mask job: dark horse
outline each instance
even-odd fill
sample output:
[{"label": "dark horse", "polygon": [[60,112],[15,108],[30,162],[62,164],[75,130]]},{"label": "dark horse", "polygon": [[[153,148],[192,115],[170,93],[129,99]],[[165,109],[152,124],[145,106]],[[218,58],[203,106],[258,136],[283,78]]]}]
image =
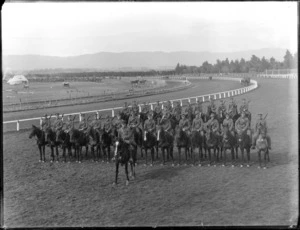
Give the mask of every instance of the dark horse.
[{"label": "dark horse", "polygon": [[236,140],[235,138],[229,130],[228,128],[224,128],[221,136],[222,140],[221,147],[221,157],[223,152],[224,156],[223,154],[223,166],[227,165],[226,164],[226,160],[227,156],[226,157],[227,150],[229,150],[231,151],[232,159],[232,165],[233,167],[233,162],[235,158],[234,155],[234,149],[236,145]]},{"label": "dark horse", "polygon": [[130,152],[131,150],[133,161],[134,162],[130,162],[131,170],[131,176],[132,174],[134,180],[135,176],[135,172],[136,154],[135,147],[125,142],[120,138],[119,138],[115,141],[114,145],[115,149],[115,155],[116,163],[115,161],[116,167],[115,180],[114,184],[117,184],[118,175],[119,169],[119,165],[121,162],[121,165],[125,165],[126,181],[126,185],[129,185],[128,166],[130,156]]},{"label": "dark horse", "polygon": [[203,155],[204,139],[204,135],[203,131],[199,131],[194,130],[191,134],[191,152],[194,164],[195,164],[196,157],[195,156],[195,149],[198,148],[199,154],[199,166],[201,166],[201,159],[203,159]]},{"label": "dark horse", "polygon": [[87,156],[88,148],[88,141],[89,143],[88,137],[84,132],[77,129],[72,128],[69,132],[70,136],[70,142],[74,145],[76,161],[77,162],[81,163],[82,157],[82,147],[85,146],[86,148],[86,154]]},{"label": "dark horse", "polygon": [[45,146],[46,144],[44,131],[43,131],[39,128],[33,125],[32,126],[31,132],[29,136],[30,139],[35,136],[37,140],[37,144],[39,149],[40,154],[40,158],[39,162],[45,162]]},{"label": "dark horse", "polygon": [[154,148],[156,147],[157,143],[155,135],[153,135],[153,133],[145,131],[144,130],[143,137],[143,148],[145,151],[145,163],[147,166],[147,153],[150,148],[151,154],[151,166],[153,165],[154,157]]},{"label": "dark horse", "polygon": [[214,157],[216,157],[216,151],[219,151],[219,137],[209,129],[208,129],[205,134],[205,138],[206,148],[208,152],[209,156],[209,166],[210,166],[212,162],[211,155],[211,149],[215,150],[214,151]]},{"label": "dark horse", "polygon": [[[241,151],[242,157],[242,162],[241,167],[243,167],[244,161],[244,150],[246,150],[247,154],[247,167],[249,167],[250,157],[251,139],[250,135],[249,135],[245,132],[240,132],[242,133],[237,133],[237,142],[238,146]],[[237,154],[238,156],[238,153]]]},{"label": "dark horse", "polygon": [[66,161],[66,149],[68,149],[69,161],[72,154],[72,150],[71,152],[72,145],[70,141],[70,137],[69,133],[66,133],[66,132],[62,130],[57,133],[56,141],[57,139],[58,146],[60,146],[62,148],[63,152],[63,156],[65,163]]},{"label": "dark horse", "polygon": [[185,152],[185,159],[187,163],[188,154],[190,146],[190,140],[188,134],[184,131],[178,125],[175,129],[175,142],[178,149],[179,159],[179,166],[181,162],[181,148],[184,148]]},{"label": "dark horse", "polygon": [[259,169],[261,166],[261,152],[264,152],[264,169],[268,168],[267,167],[267,158],[269,162],[270,161],[269,152],[268,144],[265,133],[260,133],[256,141],[256,148],[258,152],[259,164]]},{"label": "dark horse", "polygon": [[167,151],[167,155],[172,157],[172,166],[174,166],[173,149],[173,145],[174,139],[172,135],[164,130],[162,127],[158,126],[157,129],[157,135],[158,147],[161,148],[163,157],[163,166],[165,163],[165,150]]},{"label": "dark horse", "polygon": [[114,128],[112,128],[110,133],[107,132],[103,129],[97,129],[98,135],[99,133],[99,138],[100,148],[103,154],[103,160],[102,160],[104,163],[104,157],[106,156],[107,163],[108,161],[109,163],[111,159],[110,154],[111,150],[111,146],[113,143],[113,138],[117,136],[116,129]]},{"label": "dark horse", "polygon": [[89,127],[87,131],[88,139],[88,144],[90,147],[92,156],[94,161],[98,162],[98,161],[100,158],[100,139],[99,134],[96,129],[93,128],[95,127]]},{"label": "dark horse", "polygon": [[45,132],[45,137],[47,144],[47,146],[49,146],[51,150],[51,162],[55,160],[54,151],[54,147],[56,151],[56,158],[57,156],[56,160],[58,163],[59,155],[58,146],[58,142],[56,140],[56,132],[51,129],[53,128],[47,128]]}]

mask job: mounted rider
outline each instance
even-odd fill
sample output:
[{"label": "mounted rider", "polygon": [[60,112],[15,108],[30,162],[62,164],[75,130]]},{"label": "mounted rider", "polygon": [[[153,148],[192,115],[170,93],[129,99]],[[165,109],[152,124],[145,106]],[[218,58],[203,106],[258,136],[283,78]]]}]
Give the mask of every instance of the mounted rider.
[{"label": "mounted rider", "polygon": [[163,114],[162,118],[158,121],[158,125],[162,127],[164,131],[169,133],[169,134],[173,136],[174,134],[172,128],[171,119],[170,121],[171,117],[170,114],[165,110],[163,110]]},{"label": "mounted rider", "polygon": [[266,120],[261,116],[264,114],[260,113],[259,112],[259,117],[256,122],[255,128],[255,132],[252,139],[252,144],[251,148],[254,149],[256,145],[256,141],[260,133],[261,134],[264,133],[267,140],[268,144],[268,147],[271,151],[271,141],[270,137],[267,133],[268,130]]},{"label": "mounted rider", "polygon": [[222,112],[222,115],[226,115],[225,114],[227,110],[225,105],[225,101],[224,100],[220,100],[220,104],[221,103],[219,107],[218,108],[218,114],[219,116]]},{"label": "mounted rider", "polygon": [[146,115],[150,112],[148,111],[151,111],[151,108],[149,104],[149,103],[144,102],[143,105],[143,107],[141,111],[143,113]]},{"label": "mounted rider", "polygon": [[182,113],[182,110],[181,105],[179,101],[177,101],[176,106],[175,105],[172,112],[174,116],[175,116],[177,120],[180,120],[180,117]]},{"label": "mounted rider", "polygon": [[72,119],[72,115],[68,115],[67,120],[64,124],[64,132],[68,133],[70,130],[74,128],[74,119]]},{"label": "mounted rider", "polygon": [[117,117],[114,121],[113,125],[116,129],[118,131],[122,126],[123,119],[122,121],[121,116],[121,111],[119,111],[117,115]]},{"label": "mounted rider", "polygon": [[201,132],[204,128],[204,123],[200,115],[200,113],[197,109],[195,112],[195,116],[196,116],[193,120],[191,129],[193,130],[191,131],[196,131]]},{"label": "mounted rider", "polygon": [[88,125],[91,127],[95,129],[95,130],[97,129],[101,129],[102,126],[101,121],[98,117],[98,115],[99,114],[95,113],[94,118],[90,124]]},{"label": "mounted rider", "polygon": [[103,122],[103,127],[102,127],[104,131],[108,134],[111,134],[112,126],[113,128],[111,118],[109,115],[105,115],[104,118],[105,120]]},{"label": "mounted rider", "polygon": [[131,128],[133,132],[135,132],[141,135],[140,122],[140,120],[136,113],[133,111],[132,110],[131,115],[128,120],[128,124],[129,128]]},{"label": "mounted rider", "polygon": [[[122,126],[118,131],[118,137],[120,138],[126,143],[135,147],[137,146],[137,145],[134,139],[134,135],[133,130],[125,123],[127,122],[123,120],[121,124],[122,124]],[[130,157],[129,161],[132,162],[133,162],[132,154],[131,152],[133,151],[129,151]]]},{"label": "mounted rider", "polygon": [[58,113],[56,113],[56,119],[53,124],[52,126],[53,130],[56,134],[56,141],[58,141],[59,132],[62,130],[64,124],[63,119],[63,114],[60,119],[60,114]]},{"label": "mounted rider", "polygon": [[249,120],[246,116],[246,115],[245,111],[242,111],[241,114],[241,116],[236,120],[235,125],[235,129],[238,134],[240,134],[245,132],[250,129],[250,124]]},{"label": "mounted rider", "polygon": [[210,115],[210,119],[205,123],[205,125],[207,129],[207,130],[211,130],[214,134],[218,136],[219,134],[219,123],[215,116],[215,113],[211,113]]},{"label": "mounted rider", "polygon": [[190,134],[191,125],[189,119],[187,117],[188,114],[186,113],[182,113],[181,117],[182,117],[180,121],[179,122],[179,128],[183,130],[187,135],[191,135]]},{"label": "mounted rider", "polygon": [[223,127],[221,128],[223,133],[224,129],[228,129],[228,131],[233,135],[231,136],[235,136],[234,127],[234,123],[228,112],[226,112],[225,115],[225,120],[224,118],[223,122],[221,126]]},{"label": "mounted rider", "polygon": [[217,113],[217,109],[215,104],[214,103],[214,99],[210,99],[210,103],[207,108],[207,113],[209,116],[213,113],[217,114],[215,113]]},{"label": "mounted rider", "polygon": [[155,106],[154,109],[154,113],[155,117],[161,117],[162,113],[162,109],[159,101],[157,101]]},{"label": "mounted rider", "polygon": [[229,103],[227,112],[228,112],[231,118],[233,118],[237,113],[237,106],[235,102],[233,97],[229,98],[231,99]]},{"label": "mounted rider", "polygon": [[130,114],[130,108],[128,106],[127,102],[124,102],[124,108],[123,108],[121,113],[125,114],[127,116],[131,115]]},{"label": "mounted rider", "polygon": [[148,114],[148,119],[145,121],[144,126],[144,131],[148,132],[155,136],[156,136],[155,130],[156,132],[156,126],[155,122],[153,118],[153,113],[151,110]]},{"label": "mounted rider", "polygon": [[170,113],[171,113],[173,108],[172,109],[172,105],[170,101],[167,101],[166,106],[165,104],[165,109]]},{"label": "mounted rider", "polygon": [[196,114],[196,111],[199,111],[201,114],[203,111],[202,107],[202,103],[199,99],[196,104],[195,104],[193,109],[193,113]]},{"label": "mounted rider", "polygon": [[84,134],[86,134],[88,128],[88,124],[86,119],[85,114],[81,114],[81,121],[79,123],[78,130],[83,131]]},{"label": "mounted rider", "polygon": [[246,102],[246,101],[245,97],[242,101],[242,105],[240,107],[240,113],[243,111],[245,111],[245,113],[249,120],[251,119],[249,109],[249,105],[250,101]]},{"label": "mounted rider", "polygon": [[[51,128],[51,116],[53,115],[50,115],[50,117],[46,114],[45,113],[44,117],[40,118],[43,119],[41,124],[41,128],[45,133],[47,129],[50,128]],[[46,135],[45,137],[45,142],[46,140]]]},{"label": "mounted rider", "polygon": [[137,116],[139,113],[139,107],[136,101],[134,99],[132,106],[132,110]]}]

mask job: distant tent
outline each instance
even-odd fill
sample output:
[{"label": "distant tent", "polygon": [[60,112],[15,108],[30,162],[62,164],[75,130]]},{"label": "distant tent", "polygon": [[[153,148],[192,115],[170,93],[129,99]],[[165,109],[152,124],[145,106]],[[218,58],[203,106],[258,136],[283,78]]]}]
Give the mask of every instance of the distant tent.
[{"label": "distant tent", "polygon": [[15,85],[25,83],[23,84],[28,84],[28,80],[25,76],[21,75],[15,75],[15,76],[7,81],[7,83],[11,85]]}]

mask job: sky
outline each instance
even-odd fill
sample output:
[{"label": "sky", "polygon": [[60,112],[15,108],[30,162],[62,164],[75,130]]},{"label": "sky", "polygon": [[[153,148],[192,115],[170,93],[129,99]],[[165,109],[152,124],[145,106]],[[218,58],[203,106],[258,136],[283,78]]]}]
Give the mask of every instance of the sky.
[{"label": "sky", "polygon": [[163,52],[186,51],[230,52],[268,48],[281,48],[288,49],[293,53],[297,51],[297,2],[151,2],[61,2],[57,3],[45,2],[37,2],[35,3],[5,3],[2,7],[2,47],[4,55],[17,54],[15,55],[32,54],[58,56],[70,56],[101,52],[165,51]]}]

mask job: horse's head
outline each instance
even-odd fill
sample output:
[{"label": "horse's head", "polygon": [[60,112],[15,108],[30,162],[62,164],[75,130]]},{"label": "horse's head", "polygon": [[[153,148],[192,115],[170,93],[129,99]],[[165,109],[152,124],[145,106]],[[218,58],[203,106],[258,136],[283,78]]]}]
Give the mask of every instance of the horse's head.
[{"label": "horse's head", "polygon": [[35,126],[33,124],[32,127],[29,137],[30,139],[34,136],[37,136],[38,138],[39,134],[40,133],[43,131],[41,130]]}]

